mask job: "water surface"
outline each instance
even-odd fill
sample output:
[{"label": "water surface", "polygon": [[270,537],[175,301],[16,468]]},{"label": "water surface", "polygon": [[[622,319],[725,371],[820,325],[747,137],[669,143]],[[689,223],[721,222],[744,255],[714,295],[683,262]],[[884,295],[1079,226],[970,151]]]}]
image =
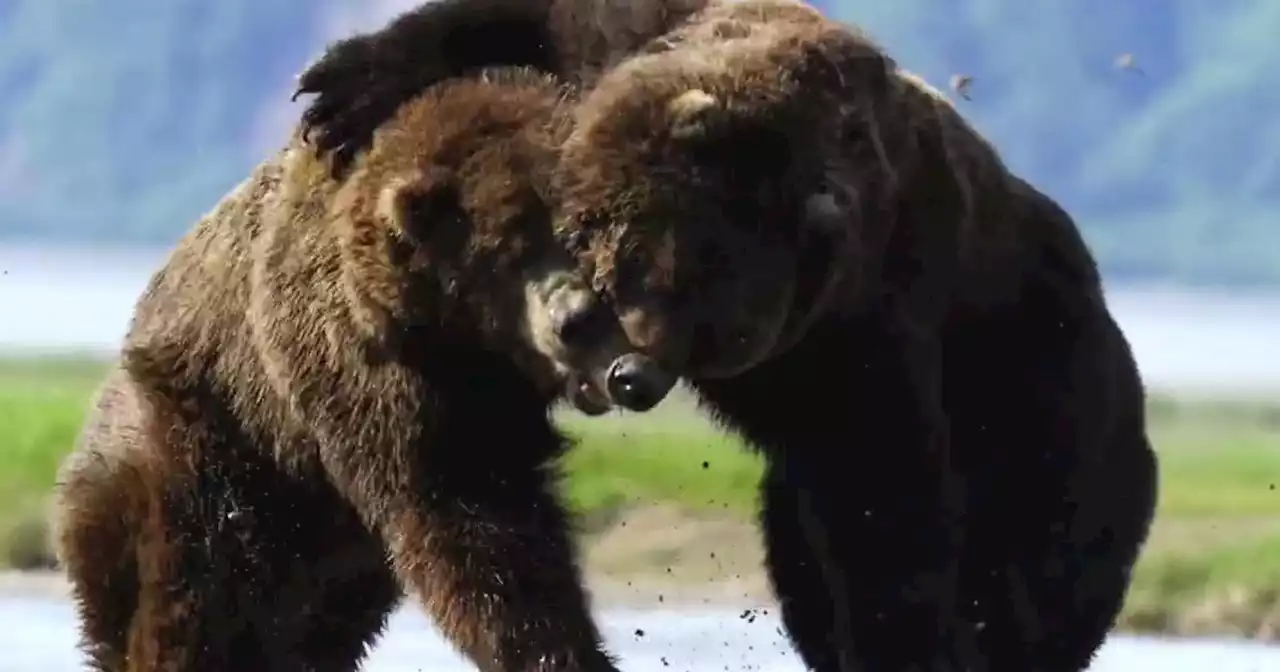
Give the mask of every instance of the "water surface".
[{"label": "water surface", "polygon": [[[620,656],[620,667],[626,672],[722,672],[802,672],[802,667],[778,631],[779,623],[771,616],[759,616],[751,623],[739,617],[740,611],[655,611],[607,610],[601,615],[609,648]],[[68,672],[81,669],[72,608],[64,601],[25,598],[0,601],[0,672]],[[1259,672],[1280,670],[1280,648],[1233,642],[1180,642],[1116,637],[1104,648],[1090,672]],[[471,667],[442,640],[425,617],[414,608],[404,608],[393,617],[390,628],[364,667],[365,672],[475,672]]]}]

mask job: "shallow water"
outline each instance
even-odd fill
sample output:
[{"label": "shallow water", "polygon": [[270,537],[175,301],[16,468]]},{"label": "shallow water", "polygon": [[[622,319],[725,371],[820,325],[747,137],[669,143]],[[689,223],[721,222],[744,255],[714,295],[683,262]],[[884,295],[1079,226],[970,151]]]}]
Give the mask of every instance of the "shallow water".
[{"label": "shallow water", "polygon": [[[801,666],[778,631],[778,622],[770,616],[761,616],[749,623],[739,617],[739,611],[711,610],[654,611],[608,610],[601,614],[609,647],[620,656],[620,665],[625,671],[687,671],[800,672]],[[1167,641],[1118,637],[1109,642],[1091,669],[1095,672],[1257,672],[1280,670],[1280,648],[1247,643]],[[72,607],[63,600],[15,598],[0,601],[0,672],[60,672],[80,669]],[[363,668],[368,672],[470,672],[474,669],[449,648],[419,611],[407,607],[394,616],[389,630]]]}]

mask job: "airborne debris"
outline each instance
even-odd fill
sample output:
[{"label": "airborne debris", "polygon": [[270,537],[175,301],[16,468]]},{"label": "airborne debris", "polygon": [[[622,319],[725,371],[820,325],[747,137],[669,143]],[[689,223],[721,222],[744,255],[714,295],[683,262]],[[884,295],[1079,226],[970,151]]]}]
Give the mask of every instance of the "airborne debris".
[{"label": "airborne debris", "polygon": [[973,83],[973,77],[965,74],[953,74],[950,79],[950,87],[959,96],[966,100],[970,100],[969,91]]},{"label": "airborne debris", "polygon": [[1117,69],[1131,71],[1141,75],[1146,73],[1136,64],[1136,59],[1134,54],[1126,52],[1118,55],[1115,59],[1114,64]]}]

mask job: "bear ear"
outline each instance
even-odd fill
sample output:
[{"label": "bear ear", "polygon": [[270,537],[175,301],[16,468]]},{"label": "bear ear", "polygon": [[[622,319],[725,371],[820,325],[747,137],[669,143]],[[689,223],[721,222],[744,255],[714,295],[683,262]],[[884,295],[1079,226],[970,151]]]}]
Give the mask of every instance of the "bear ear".
[{"label": "bear ear", "polygon": [[806,88],[824,90],[836,96],[863,95],[877,95],[888,91],[896,64],[869,36],[851,27],[840,26],[826,30],[809,41],[804,48],[800,66],[795,75]]},{"label": "bear ear", "polygon": [[392,229],[413,241],[421,243],[428,239],[443,221],[457,219],[461,214],[462,207],[460,193],[452,174],[440,167],[432,167],[415,174],[391,179],[379,194],[376,206],[376,214],[390,225]]},{"label": "bear ear", "polygon": [[412,277],[419,264],[436,256],[448,236],[457,234],[458,227],[443,226],[449,219],[459,217],[461,212],[459,193],[451,172],[440,168],[408,171],[379,178],[368,176],[373,182],[349,182],[351,205],[344,213],[340,251],[342,262],[343,290],[347,297],[357,328],[373,341],[388,345],[398,332],[398,327],[430,308]]},{"label": "bear ear", "polygon": [[676,138],[683,139],[698,137],[704,134],[711,116],[720,106],[720,101],[712,95],[701,89],[691,89],[672,98],[667,105],[667,110],[671,135]]}]

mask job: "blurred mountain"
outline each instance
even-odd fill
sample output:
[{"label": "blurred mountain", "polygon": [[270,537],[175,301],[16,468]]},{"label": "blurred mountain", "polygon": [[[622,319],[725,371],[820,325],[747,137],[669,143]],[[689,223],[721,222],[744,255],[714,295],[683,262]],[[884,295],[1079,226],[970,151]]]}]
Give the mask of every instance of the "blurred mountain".
[{"label": "blurred mountain", "polygon": [[[1280,39],[1280,3],[1273,0],[1037,0],[905,0],[893,3],[817,0],[829,13],[866,26],[904,65],[944,89],[958,75],[970,82],[960,108],[1001,150],[1012,167],[1061,201],[1077,217],[1111,277],[1207,284],[1280,283]],[[52,244],[169,244],[282,141],[301,107],[288,101],[293,76],[332,39],[380,24],[415,1],[411,0],[0,0],[0,239]]]}]

